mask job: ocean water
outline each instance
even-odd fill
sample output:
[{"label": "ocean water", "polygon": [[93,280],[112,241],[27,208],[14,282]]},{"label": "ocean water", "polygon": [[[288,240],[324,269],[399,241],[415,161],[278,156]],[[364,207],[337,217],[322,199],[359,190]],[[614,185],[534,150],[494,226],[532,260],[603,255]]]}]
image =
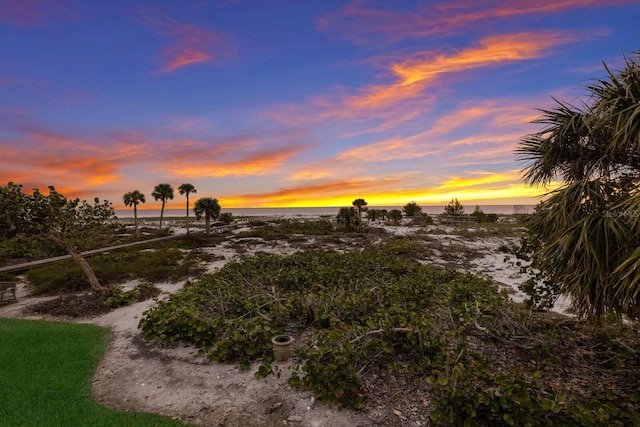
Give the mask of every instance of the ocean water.
[{"label": "ocean water", "polygon": [[[263,216],[272,217],[295,218],[314,217],[326,215],[327,216],[336,216],[341,207],[310,207],[306,208],[236,208],[222,209],[221,212],[227,212],[232,213],[234,217],[251,216]],[[491,213],[507,215],[514,213],[514,205],[479,205],[484,213]],[[138,218],[160,217],[160,209],[138,209]],[[431,215],[442,214],[445,206],[421,205],[423,213],[427,213]],[[185,217],[185,209],[165,209],[164,214],[165,217]],[[133,217],[133,209],[126,209],[124,210],[116,210],[116,215],[121,218]],[[367,206],[373,209],[402,209],[402,206]],[[518,205],[523,207],[526,213],[532,213],[535,205]],[[475,209],[475,205],[471,206],[465,206],[465,213],[471,213]],[[189,216],[195,216],[192,210]]]}]

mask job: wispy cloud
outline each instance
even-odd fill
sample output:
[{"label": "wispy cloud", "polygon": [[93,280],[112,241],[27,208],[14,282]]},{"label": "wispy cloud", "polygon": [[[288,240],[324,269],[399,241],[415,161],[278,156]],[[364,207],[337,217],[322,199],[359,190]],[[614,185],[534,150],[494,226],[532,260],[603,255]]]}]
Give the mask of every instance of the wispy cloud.
[{"label": "wispy cloud", "polygon": [[420,96],[428,86],[432,84],[437,78],[448,74],[464,72],[479,68],[499,65],[542,57],[550,47],[576,40],[575,36],[551,32],[540,32],[532,33],[525,32],[513,34],[492,36],[482,39],[476,47],[471,47],[447,54],[432,52],[417,54],[404,61],[392,64],[389,68],[397,81],[386,85],[376,85],[363,89],[359,94],[346,99],[346,104],[353,108],[375,108],[404,101],[409,98]]},{"label": "wispy cloud", "polygon": [[[548,31],[531,33],[526,32],[486,37],[473,46],[448,52],[434,51],[425,51],[406,55],[405,59],[385,65],[385,77],[390,83],[368,85],[346,94],[344,90],[333,94],[313,97],[305,105],[286,105],[270,109],[265,115],[282,123],[313,125],[330,120],[378,120],[376,124],[367,123],[366,129],[380,131],[387,130],[407,122],[432,109],[437,98],[436,93],[439,86],[456,76],[482,68],[499,66],[544,57],[552,47],[577,40],[580,36]],[[345,136],[369,133],[360,126],[357,131],[344,131]]]},{"label": "wispy cloud", "polygon": [[173,159],[165,165],[171,173],[177,176],[196,178],[209,177],[228,177],[257,176],[278,173],[285,162],[306,150],[304,146],[294,146],[271,150],[263,150],[252,153],[237,160],[231,160],[217,159],[216,156],[211,156],[209,160],[202,160],[198,162],[189,161],[184,163],[179,159]]},{"label": "wispy cloud", "polygon": [[[392,137],[343,151],[335,158],[339,162],[383,162],[400,159],[410,159],[447,153],[459,146],[470,146],[480,144],[500,144],[504,153],[504,144],[512,145],[526,132],[529,122],[538,115],[531,105],[532,101],[512,100],[489,100],[482,102],[468,103],[453,111],[439,117],[424,131],[412,135]],[[473,155],[473,148],[466,147],[467,154]]]},{"label": "wispy cloud", "polygon": [[114,131],[94,131],[89,133],[77,134],[52,128],[29,117],[13,111],[8,111],[0,116],[0,124],[3,131],[0,135],[0,182],[12,181],[44,189],[49,185],[63,186],[72,190],[70,196],[98,187],[122,185],[131,174],[144,173],[150,175],[161,175],[169,179],[197,179],[205,177],[237,177],[260,176],[282,172],[283,165],[310,148],[308,144],[300,142],[300,135],[295,133],[277,132],[218,139],[175,139],[157,136],[154,132],[142,130]]},{"label": "wispy cloud", "polygon": [[48,0],[3,0],[0,6],[0,23],[30,27],[45,25],[53,21],[63,20],[65,21],[77,18],[79,14],[77,5],[71,5],[69,1],[65,0],[52,1]]},{"label": "wispy cloud", "polygon": [[177,132],[186,132],[201,131],[208,130],[214,127],[214,122],[210,119],[201,117],[178,115],[167,118],[170,124],[171,129]]},{"label": "wispy cloud", "polygon": [[232,51],[225,36],[220,33],[211,31],[189,23],[184,23],[172,18],[161,19],[146,14],[139,19],[148,29],[167,38],[170,42],[160,51],[163,58],[163,64],[158,73],[169,73],[181,68],[201,63],[216,62],[227,59]]},{"label": "wispy cloud", "polygon": [[0,181],[14,181],[38,188],[45,188],[50,185],[62,186],[73,189],[70,196],[74,196],[90,188],[106,184],[120,182],[122,178],[121,170],[141,157],[147,148],[142,144],[137,144],[129,140],[103,137],[98,140],[93,137],[85,138],[54,130],[48,129],[33,123],[28,123],[24,119],[14,127],[8,126],[13,135],[0,138],[0,144],[3,154],[0,164]]},{"label": "wispy cloud", "polygon": [[473,25],[515,18],[519,16],[556,14],[582,8],[603,8],[636,3],[636,0],[613,0],[606,2],[599,0],[538,0],[498,1],[493,0],[430,2],[413,10],[403,11],[395,11],[366,5],[370,2],[360,1],[352,2],[337,12],[321,17],[316,23],[319,30],[351,41],[358,44],[368,44],[391,43],[410,38],[420,38],[451,34],[462,29],[466,29]]}]

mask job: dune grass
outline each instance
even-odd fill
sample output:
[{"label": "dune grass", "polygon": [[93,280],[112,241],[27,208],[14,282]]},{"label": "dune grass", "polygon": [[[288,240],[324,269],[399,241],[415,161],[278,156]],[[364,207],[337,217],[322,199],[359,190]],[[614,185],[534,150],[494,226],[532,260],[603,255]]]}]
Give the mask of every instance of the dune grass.
[{"label": "dune grass", "polygon": [[92,376],[107,346],[109,335],[107,330],[95,326],[26,320],[0,319],[0,424],[11,426],[177,426],[181,424],[169,418],[151,414],[134,413],[109,409],[102,406],[93,399],[91,389]]}]

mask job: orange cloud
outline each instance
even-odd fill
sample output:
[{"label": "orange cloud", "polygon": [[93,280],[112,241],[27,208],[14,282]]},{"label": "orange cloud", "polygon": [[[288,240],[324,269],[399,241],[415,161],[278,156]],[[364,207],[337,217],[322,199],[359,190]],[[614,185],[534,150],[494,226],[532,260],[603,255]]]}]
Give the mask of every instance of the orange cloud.
[{"label": "orange cloud", "polygon": [[601,8],[629,4],[636,4],[636,0],[612,0],[605,2],[598,0],[535,0],[503,1],[479,0],[474,2],[464,1],[431,2],[414,10],[402,12],[363,6],[365,2],[355,1],[337,12],[318,19],[316,25],[319,30],[345,38],[357,44],[374,44],[395,42],[409,38],[421,38],[439,35],[449,35],[463,28],[488,21],[511,19],[518,16],[553,14],[581,8]]},{"label": "orange cloud", "polygon": [[69,191],[63,193],[69,197],[79,197],[91,188],[101,187],[122,181],[122,169],[145,158],[145,153],[150,152],[147,145],[140,141],[139,135],[132,133],[127,134],[79,136],[47,128],[36,123],[28,117],[14,112],[0,118],[0,124],[5,132],[0,142],[0,181],[12,181],[24,184],[26,188],[46,188],[51,184]]},{"label": "orange cloud", "polygon": [[290,104],[274,107],[270,106],[262,115],[283,124],[295,127],[306,126],[304,127],[314,126],[332,119],[334,124],[340,123],[348,127],[342,132],[341,137],[349,137],[379,132],[387,130],[410,121],[427,112],[431,109],[435,98],[433,94],[417,96],[406,99],[402,103],[380,102],[376,105],[357,100],[360,94],[366,94],[368,89],[364,88],[358,95],[352,95],[341,93],[334,95],[325,95],[312,97],[305,104]]},{"label": "orange cloud", "polygon": [[324,161],[320,163],[315,165],[307,165],[302,169],[295,172],[290,176],[290,180],[295,182],[306,181],[315,181],[329,178],[335,175],[341,167],[335,164],[331,165]]},{"label": "orange cloud", "polygon": [[397,80],[394,84],[373,86],[362,90],[360,94],[347,98],[346,105],[351,108],[377,108],[401,102],[407,99],[420,96],[429,84],[439,76],[446,74],[462,72],[477,68],[503,64],[509,62],[527,60],[541,57],[548,48],[560,44],[575,41],[574,37],[550,32],[544,33],[540,32],[526,33],[492,36],[482,39],[477,47],[468,48],[449,55],[436,55],[429,53],[420,55],[399,63],[392,64],[390,68]]},{"label": "orange cloud", "polygon": [[406,86],[423,81],[429,81],[439,74],[462,71],[483,66],[530,59],[540,57],[546,49],[555,45],[574,41],[575,38],[551,32],[524,32],[514,34],[490,36],[481,40],[478,47],[468,48],[452,55],[439,55],[433,58],[411,59],[399,64],[394,64],[392,69],[401,79],[400,86]]},{"label": "orange cloud", "polygon": [[[108,146],[86,140],[34,129],[24,132],[29,141],[28,145],[21,145],[20,149],[12,148],[11,144],[0,143],[3,154],[0,178],[4,175],[4,180],[12,180],[42,188],[58,183],[63,183],[67,188],[89,186],[97,186],[110,183],[119,182],[121,178],[119,171],[125,166],[132,163],[146,151],[145,147],[138,145],[133,145],[120,141],[114,141]],[[35,176],[40,177],[34,183],[33,179]]]},{"label": "orange cloud", "polygon": [[[436,80],[452,74],[461,73],[480,68],[505,64],[516,61],[529,60],[541,57],[553,46],[577,40],[579,36],[548,32],[525,33],[491,36],[481,40],[476,46],[449,53],[424,52],[412,55],[410,58],[387,65],[387,71],[394,81],[387,84],[375,84],[361,89],[352,94],[339,93],[331,96],[320,96],[313,98],[305,106],[289,105],[280,107],[264,113],[270,118],[283,123],[312,125],[331,119],[345,119],[366,121],[367,125],[358,128],[387,130],[414,119],[419,115],[431,110],[436,96],[433,92]],[[354,131],[344,131],[344,135],[353,137]],[[366,130],[354,132],[358,134],[370,133]],[[383,121],[368,126],[372,120]]]},{"label": "orange cloud", "polygon": [[441,153],[446,149],[442,145],[430,144],[430,140],[421,141],[420,145],[411,141],[417,141],[421,136],[425,136],[429,132],[425,132],[418,135],[406,138],[397,137],[362,146],[347,150],[337,156],[336,160],[346,162],[382,162],[392,160],[418,158]]},{"label": "orange cloud", "polygon": [[257,152],[252,152],[249,156],[231,161],[230,160],[224,161],[216,160],[214,155],[211,161],[204,161],[200,160],[199,164],[194,164],[190,161],[182,165],[180,159],[172,159],[171,164],[166,165],[171,172],[176,175],[197,178],[201,177],[246,176],[264,175],[269,174],[276,173],[287,160],[305,150],[305,146],[294,146],[273,150],[265,150]]},{"label": "orange cloud", "polygon": [[203,29],[193,24],[183,23],[173,19],[158,19],[148,16],[144,16],[139,20],[153,31],[172,40],[170,45],[161,50],[161,54],[164,58],[164,64],[159,72],[168,73],[184,67],[202,63],[222,60],[230,55],[230,50],[225,43],[225,38],[222,34]]}]

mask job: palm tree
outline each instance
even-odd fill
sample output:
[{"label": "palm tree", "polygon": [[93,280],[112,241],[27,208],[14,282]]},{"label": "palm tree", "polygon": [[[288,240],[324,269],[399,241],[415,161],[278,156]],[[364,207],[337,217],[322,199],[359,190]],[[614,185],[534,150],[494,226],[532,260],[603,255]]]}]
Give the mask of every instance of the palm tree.
[{"label": "palm tree", "polygon": [[189,197],[190,193],[197,193],[196,189],[195,188],[192,184],[186,183],[184,183],[180,185],[178,189],[180,194],[186,196],[186,222],[187,234],[189,234]]},{"label": "palm tree", "polygon": [[174,195],[174,191],[172,186],[167,183],[163,183],[156,185],[152,193],[152,196],[156,201],[161,200],[162,204],[160,220],[159,229],[162,230],[162,223],[165,204],[167,201],[173,199]]},{"label": "palm tree", "polygon": [[145,195],[138,190],[134,190],[123,195],[123,200],[126,206],[133,206],[134,212],[134,221],[135,227],[136,237],[139,238],[139,232],[137,214],[137,204],[146,202]]},{"label": "palm tree", "polygon": [[221,207],[217,198],[205,197],[207,198],[202,198],[196,201],[194,208],[194,211],[198,220],[200,220],[204,214],[205,217],[206,229],[206,234],[210,234],[210,218],[216,219],[220,214]]},{"label": "palm tree", "polygon": [[364,210],[366,210],[367,203],[364,199],[360,198],[353,200],[352,204],[357,210],[358,218],[361,219],[363,209]]},{"label": "palm tree", "polygon": [[559,179],[561,186],[547,194],[547,199],[540,203],[527,222],[530,239],[537,244],[534,260],[549,282],[555,283],[561,292],[570,296],[574,307],[579,315],[600,321],[607,312],[624,314],[636,319],[640,317],[640,193],[637,189],[640,184],[640,63],[626,58],[626,69],[614,74],[607,68],[608,78],[586,87],[589,97],[578,108],[558,101],[553,110],[542,110],[543,116],[535,122],[545,126],[541,131],[524,137],[521,141],[517,152],[521,161],[527,162],[523,172],[523,180],[532,185],[545,185]]}]

